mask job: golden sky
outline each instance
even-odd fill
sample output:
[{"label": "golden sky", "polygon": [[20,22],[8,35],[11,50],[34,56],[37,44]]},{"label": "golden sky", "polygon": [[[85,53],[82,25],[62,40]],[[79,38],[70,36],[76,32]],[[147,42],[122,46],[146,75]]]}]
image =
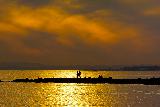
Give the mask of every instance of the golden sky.
[{"label": "golden sky", "polygon": [[64,65],[75,64],[103,64],[114,65],[137,64],[160,64],[160,50],[159,45],[160,35],[160,1],[158,0],[0,0],[0,62],[33,62],[45,64],[51,64],[55,65],[60,64]]}]

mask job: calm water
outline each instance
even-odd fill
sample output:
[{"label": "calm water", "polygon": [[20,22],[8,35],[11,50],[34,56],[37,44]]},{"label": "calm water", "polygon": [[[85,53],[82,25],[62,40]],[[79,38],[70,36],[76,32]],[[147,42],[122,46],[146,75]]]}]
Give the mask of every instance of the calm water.
[{"label": "calm water", "polygon": [[[43,107],[47,106],[51,107],[58,106],[66,106],[70,107],[75,106],[92,106],[119,107],[159,107],[160,105],[160,86],[156,86],[134,85],[121,85],[99,84],[72,84],[38,83],[18,83],[2,82],[4,83],[0,83],[0,107],[24,107],[22,106],[31,107]],[[30,71],[24,70],[26,71],[0,71],[0,79],[3,80],[11,80],[19,78],[33,78],[44,77],[42,78],[51,77],[76,77],[76,71],[54,71],[56,70],[42,71],[39,70],[35,71]],[[160,72],[119,72],[97,71],[82,71],[82,77],[98,77],[98,75],[102,75],[105,77],[113,76],[111,77],[116,78],[140,78],[138,77],[144,78],[156,76],[154,77],[160,77]]]}]

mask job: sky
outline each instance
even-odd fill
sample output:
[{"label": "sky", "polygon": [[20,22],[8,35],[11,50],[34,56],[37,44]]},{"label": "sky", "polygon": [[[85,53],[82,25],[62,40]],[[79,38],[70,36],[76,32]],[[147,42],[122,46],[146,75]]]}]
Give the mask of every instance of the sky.
[{"label": "sky", "polygon": [[72,65],[76,64],[81,65],[123,65],[156,64],[160,64],[160,0],[0,0],[0,62],[11,62],[15,63],[19,62],[36,63],[56,65]]}]

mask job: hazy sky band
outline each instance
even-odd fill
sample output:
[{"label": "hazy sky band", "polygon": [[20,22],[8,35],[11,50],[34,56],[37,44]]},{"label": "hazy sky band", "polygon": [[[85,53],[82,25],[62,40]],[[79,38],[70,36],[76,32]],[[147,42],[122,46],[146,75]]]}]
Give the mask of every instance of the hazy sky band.
[{"label": "hazy sky band", "polygon": [[13,0],[0,0],[0,62],[34,62],[48,64],[62,64],[66,65],[71,64],[107,64],[111,65],[128,64],[160,64],[160,60],[159,53],[160,55],[159,42],[160,38],[159,36],[160,32],[159,28],[160,28],[160,0]]}]

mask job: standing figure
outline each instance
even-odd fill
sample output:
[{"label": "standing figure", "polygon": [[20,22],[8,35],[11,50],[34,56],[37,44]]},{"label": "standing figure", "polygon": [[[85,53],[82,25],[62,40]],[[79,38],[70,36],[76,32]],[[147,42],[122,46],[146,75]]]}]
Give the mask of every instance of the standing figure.
[{"label": "standing figure", "polygon": [[81,71],[77,71],[77,78],[81,78]]}]

